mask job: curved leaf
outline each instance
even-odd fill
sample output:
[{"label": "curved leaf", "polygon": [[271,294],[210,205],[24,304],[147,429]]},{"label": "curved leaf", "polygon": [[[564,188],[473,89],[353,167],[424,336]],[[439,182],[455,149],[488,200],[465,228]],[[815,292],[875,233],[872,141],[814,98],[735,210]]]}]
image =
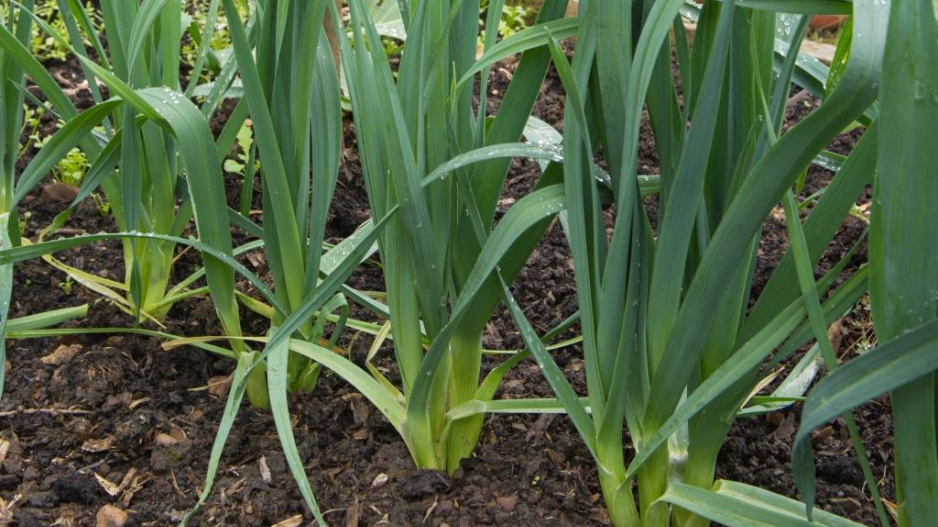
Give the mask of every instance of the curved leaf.
[{"label": "curved leaf", "polygon": [[89,234],[0,250],[0,266],[26,260],[88,244],[105,240],[131,238],[160,240],[193,247],[219,260],[246,278],[263,294],[265,298],[279,309],[283,307],[279,305],[275,297],[263,281],[243,265],[232,257],[195,239],[177,237],[152,233],[124,232],[122,233],[105,233]]},{"label": "curved leaf", "polygon": [[756,487],[730,481],[721,480],[716,482],[711,490],[681,483],[672,483],[660,500],[685,509],[703,517],[730,527],[862,527],[862,525],[845,519],[820,509],[813,509],[814,521],[804,520],[802,503]]},{"label": "curved leaf", "polygon": [[579,28],[579,22],[577,18],[564,18],[538,24],[525,29],[501,41],[484,52],[483,56],[458,80],[457,89],[478,73],[504,59],[515,54],[539,47],[546,46],[551,35],[556,39],[564,39],[576,36]]},{"label": "curved leaf", "polygon": [[[935,320],[884,344],[845,364],[834,373],[820,382],[809,394],[803,408],[801,422],[793,444],[792,465],[800,485],[813,486],[813,452],[811,444],[811,432],[825,423],[866,402],[894,390],[913,383],[918,379],[932,375],[938,367],[938,320]],[[923,492],[927,489],[918,489],[914,492]]]}]

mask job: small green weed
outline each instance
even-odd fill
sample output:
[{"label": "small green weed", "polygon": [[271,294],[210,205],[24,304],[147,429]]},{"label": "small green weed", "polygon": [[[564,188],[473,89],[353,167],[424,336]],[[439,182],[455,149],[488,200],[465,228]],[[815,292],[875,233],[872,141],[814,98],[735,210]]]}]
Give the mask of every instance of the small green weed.
[{"label": "small green weed", "polygon": [[63,291],[67,295],[71,295],[74,284],[74,282],[71,275],[66,275],[65,281],[60,283],[59,286]]},{"label": "small green weed", "polygon": [[102,217],[107,217],[110,212],[110,204],[102,196],[97,193],[92,193],[91,198],[94,202],[98,210]]},{"label": "small green weed", "polygon": [[[70,50],[34,25],[30,48],[36,58],[42,62],[52,61],[63,62],[67,59]],[[34,11],[35,15],[46,23],[60,35],[68,35],[66,24],[55,0],[37,0]],[[89,2],[85,2],[85,9],[97,31],[102,29],[101,18],[97,9]],[[85,40],[85,44],[90,46],[90,41]]]},{"label": "small green weed", "polygon": [[[84,152],[77,147],[70,150],[52,169],[53,180],[69,185],[76,186],[80,185],[85,174],[90,168],[90,162]],[[45,109],[41,107],[32,108],[27,105],[24,109],[24,116],[23,133],[27,135],[28,139],[21,147],[19,154],[22,155],[24,150],[31,146],[41,150],[51,138],[52,134],[40,130],[41,120],[45,113]],[[56,129],[60,129],[64,124],[60,120],[56,125]]]},{"label": "small green weed", "polygon": [[[514,5],[507,4],[503,6],[498,29],[499,36],[506,38],[528,28],[528,20],[532,18],[535,10],[521,3]],[[482,3],[483,16],[480,20],[480,25],[489,6],[489,0],[484,0]]]}]

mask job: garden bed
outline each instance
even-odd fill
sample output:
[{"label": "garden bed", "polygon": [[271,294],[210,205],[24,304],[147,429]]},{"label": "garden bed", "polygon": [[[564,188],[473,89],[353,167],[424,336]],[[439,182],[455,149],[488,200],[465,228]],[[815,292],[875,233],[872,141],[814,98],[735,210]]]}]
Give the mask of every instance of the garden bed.
[{"label": "garden bed", "polygon": [[[81,335],[10,342],[6,389],[0,405],[0,526],[100,525],[106,509],[116,520],[124,511],[127,525],[172,525],[194,505],[204,482],[208,455],[223,409],[232,362],[188,347],[164,352],[158,339],[133,336]],[[566,416],[489,416],[477,452],[453,475],[416,469],[398,434],[370,404],[337,376],[325,372],[313,394],[293,394],[291,404],[299,450],[327,521],[339,526],[609,525],[593,462]],[[244,405],[233,428],[212,497],[191,525],[309,525],[311,519],[284,460],[271,416]],[[720,455],[716,475],[796,497],[789,464],[799,407],[779,413],[737,421]],[[512,288],[535,328],[548,329],[577,310],[571,259],[559,224],[554,223]],[[90,316],[67,325],[80,328],[129,326],[131,318],[38,260],[17,265],[12,317],[88,302]],[[869,525],[877,520],[842,421],[817,432],[819,506]],[[369,214],[355,148],[350,116],[346,115],[346,150],[327,232],[335,242],[351,233]],[[891,419],[887,405],[871,403],[858,410],[857,419],[885,498],[893,500]],[[184,335],[222,334],[209,298],[180,301],[166,318],[167,332]],[[119,242],[72,250],[58,256],[83,270],[118,279],[123,273]],[[788,246],[783,214],[777,214],[764,225],[754,296]],[[553,394],[533,361],[526,361],[506,376],[497,398],[548,397]],[[26,237],[35,236],[64,206],[48,188],[34,192],[22,205],[21,215],[28,214]],[[535,115],[563,130],[563,89],[553,73],[543,87]],[[520,348],[523,344],[506,310],[501,309],[484,336],[487,347]],[[506,206],[527,192],[539,173],[533,161],[514,161],[503,198]],[[868,337],[869,313],[860,306],[838,326],[844,329],[839,352],[846,355]],[[88,200],[66,225],[75,233],[116,229]],[[820,269],[839,259],[864,230],[861,221],[848,218]],[[583,389],[581,352],[573,347],[557,353],[556,360],[579,389]],[[638,167],[653,173],[657,164],[649,128],[645,127]],[[350,284],[364,290],[382,289],[380,274],[366,267],[354,275]],[[342,342],[355,361],[361,363],[370,345],[368,337],[351,335]],[[514,66],[504,63],[495,69],[491,98],[500,98]],[[247,333],[264,333],[266,321],[242,308]],[[831,174],[812,168],[805,191],[809,193],[825,184]],[[792,103],[787,116],[792,123],[810,111],[810,98]],[[176,271],[181,277],[200,262],[191,251],[180,258]],[[832,148],[846,154],[858,137],[841,136]],[[67,78],[73,63],[53,67]],[[377,362],[393,377],[393,360]],[[262,273],[263,260],[243,260]],[[236,203],[237,181],[231,179],[231,193]],[[212,121],[217,131],[225,120],[223,115]]]}]

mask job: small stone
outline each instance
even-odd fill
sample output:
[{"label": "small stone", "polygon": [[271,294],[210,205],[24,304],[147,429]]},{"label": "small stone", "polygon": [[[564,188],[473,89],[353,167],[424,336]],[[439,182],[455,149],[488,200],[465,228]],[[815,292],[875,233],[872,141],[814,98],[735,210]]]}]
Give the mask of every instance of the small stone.
[{"label": "small stone", "polygon": [[40,359],[42,363],[47,365],[58,366],[70,361],[83,349],[81,345],[75,344],[68,346],[62,345],[58,347],[50,354],[45,356]]},{"label": "small stone", "polygon": [[502,497],[497,497],[496,501],[502,509],[509,512],[513,510],[517,504],[518,497],[515,493],[515,495]]},{"label": "small stone", "polygon": [[385,473],[381,473],[372,481],[372,487],[376,487],[375,488],[384,486],[389,480],[389,476]]},{"label": "small stone", "polygon": [[54,202],[67,203],[72,201],[78,196],[78,188],[73,186],[58,182],[56,182],[43,186],[40,201],[47,202]]},{"label": "small stone", "polygon": [[214,397],[219,398],[223,398],[227,396],[232,381],[231,376],[226,375],[224,376],[218,376],[210,378],[207,383],[208,389],[208,393]]},{"label": "small stone", "polygon": [[179,443],[179,440],[175,437],[169,434],[165,433],[160,433],[156,435],[154,442],[156,446],[160,447],[164,447],[173,446]]},{"label": "small stone", "polygon": [[113,441],[112,437],[109,436],[101,439],[91,439],[84,441],[81,448],[84,452],[91,453],[97,453],[106,451],[110,448]]},{"label": "small stone", "polygon": [[128,514],[124,511],[112,505],[105,505],[97,512],[96,519],[96,527],[122,527],[128,522]]},{"label": "small stone", "polygon": [[263,455],[259,460],[259,471],[262,479],[265,483],[270,484],[272,479],[271,471],[267,464],[266,459]]},{"label": "small stone", "polygon": [[67,425],[69,430],[80,439],[86,439],[92,430],[93,429],[93,425],[89,419],[82,417],[78,417],[71,420]]}]

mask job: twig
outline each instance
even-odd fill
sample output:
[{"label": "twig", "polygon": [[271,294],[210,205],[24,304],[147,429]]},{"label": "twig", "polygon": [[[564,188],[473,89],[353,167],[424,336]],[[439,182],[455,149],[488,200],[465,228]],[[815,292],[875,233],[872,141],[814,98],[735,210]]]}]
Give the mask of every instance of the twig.
[{"label": "twig", "polygon": [[31,408],[27,409],[22,409],[0,412],[0,418],[5,417],[10,417],[18,415],[45,414],[52,415],[83,415],[93,413],[89,410],[72,409],[40,408]]},{"label": "twig", "polygon": [[796,105],[801,102],[810,100],[810,93],[806,90],[802,90],[797,93],[789,98],[786,103],[786,107],[791,107]]}]

